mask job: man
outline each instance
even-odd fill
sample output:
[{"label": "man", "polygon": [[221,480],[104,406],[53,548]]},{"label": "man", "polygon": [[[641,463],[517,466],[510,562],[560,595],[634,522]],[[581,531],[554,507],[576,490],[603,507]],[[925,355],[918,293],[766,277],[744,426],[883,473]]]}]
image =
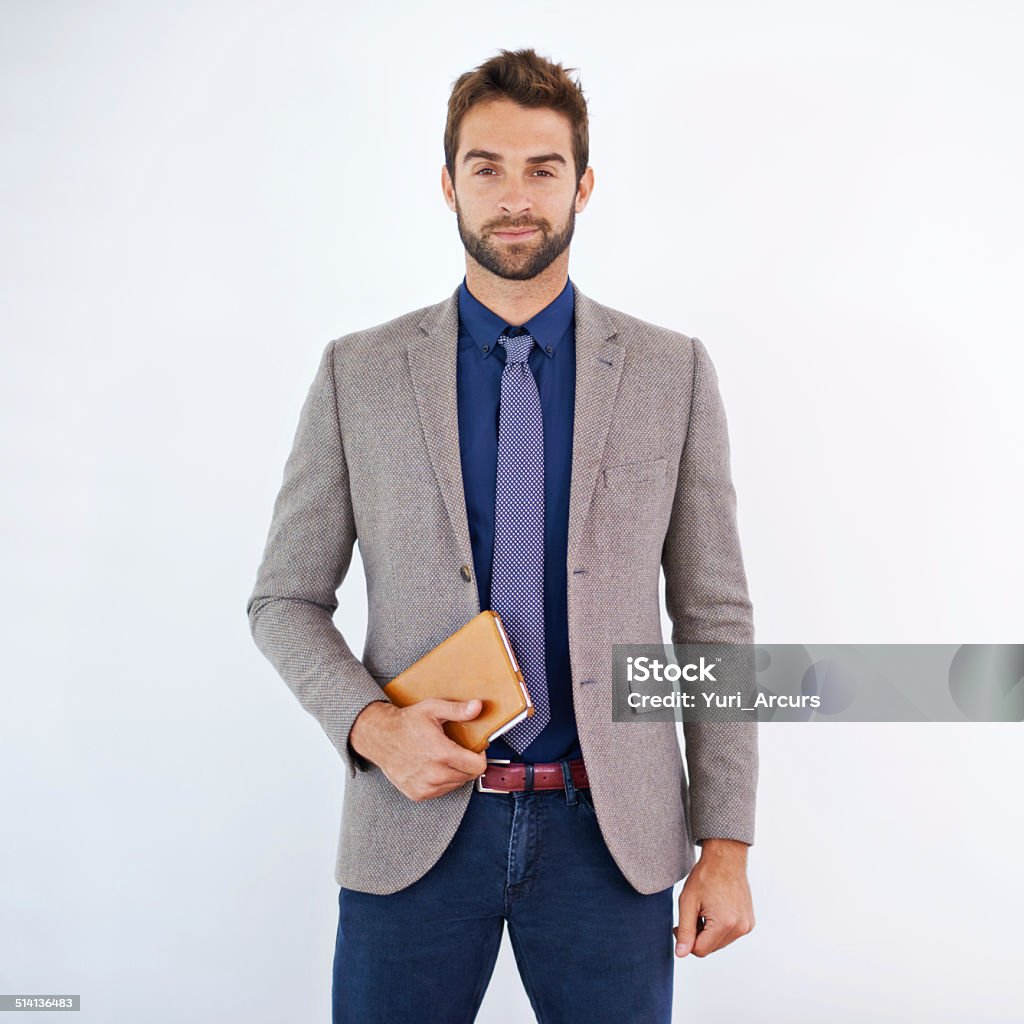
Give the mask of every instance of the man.
[{"label": "man", "polygon": [[[752,615],[737,533],[726,424],[713,366],[701,341],[637,319],[588,299],[568,278],[569,241],[593,190],[585,99],[569,71],[529,50],[503,52],[456,80],[449,103],[442,188],[466,249],[466,277],[449,299],[328,344],[303,408],[248,612],[255,641],[333,742],[348,769],[336,873],[341,892],[333,985],[335,1021],[472,1021],[488,984],[506,922],[523,981],[539,1021],[660,1022],[671,1020],[673,954],[705,956],[754,926],[745,855],[753,839],[757,757],[756,723],[685,723],[686,769],[673,723],[612,721],[611,656],[613,643],[661,643],[658,583],[663,568],[673,642],[753,642]],[[451,743],[441,725],[479,714],[481,703],[428,700],[400,710],[380,690],[389,680],[488,606],[505,619],[538,712],[477,754]],[[357,538],[366,574],[369,614],[364,656],[358,660],[331,621]],[[672,885],[688,875],[679,899],[679,924],[673,929]]]}]

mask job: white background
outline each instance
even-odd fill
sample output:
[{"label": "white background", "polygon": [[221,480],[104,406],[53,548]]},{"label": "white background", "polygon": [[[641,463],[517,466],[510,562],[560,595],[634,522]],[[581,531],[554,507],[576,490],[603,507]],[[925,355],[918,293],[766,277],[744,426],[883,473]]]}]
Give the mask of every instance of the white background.
[{"label": "white background", "polygon": [[[444,110],[452,80],[504,47],[529,46],[579,69],[590,105],[595,197],[577,223],[571,277],[598,301],[701,338],[714,358],[728,412],[743,548],[762,642],[1021,642],[1022,376],[1022,12],[1010,2],[584,4],[96,3],[27,1],[0,4],[3,525],[3,698],[0,743],[0,993],[81,992],[87,1022],[327,1021],[337,905],[333,869],[344,774],[335,749],[253,645],[244,614],[298,414],[326,341],[448,297],[463,275],[462,248],[439,188]],[[749,856],[757,929],[714,957],[677,963],[677,1017],[711,1022],[1020,1021],[1021,729],[1008,724],[764,726],[757,840]],[[532,1019],[506,942],[479,1020],[494,1024]],[[358,652],[365,627],[364,584],[355,560],[336,621]]]}]

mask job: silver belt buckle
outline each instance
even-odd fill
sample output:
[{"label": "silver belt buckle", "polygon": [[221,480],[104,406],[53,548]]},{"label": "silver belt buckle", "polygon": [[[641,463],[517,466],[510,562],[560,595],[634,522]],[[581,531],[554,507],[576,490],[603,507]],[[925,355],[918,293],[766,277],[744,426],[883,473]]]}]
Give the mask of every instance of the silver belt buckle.
[{"label": "silver belt buckle", "polygon": [[[507,794],[509,791],[491,788],[484,786],[482,781],[485,775],[481,775],[476,778],[475,782],[475,786],[478,792],[487,793],[498,793]],[[487,758],[487,764],[508,764],[512,763],[510,759],[493,759]]]}]

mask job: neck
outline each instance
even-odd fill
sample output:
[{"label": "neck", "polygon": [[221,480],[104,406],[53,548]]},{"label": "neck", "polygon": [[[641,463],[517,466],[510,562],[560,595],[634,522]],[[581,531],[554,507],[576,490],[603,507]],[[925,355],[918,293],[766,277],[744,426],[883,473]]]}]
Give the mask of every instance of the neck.
[{"label": "neck", "polygon": [[513,326],[520,326],[552,302],[564,289],[568,276],[568,249],[536,277],[526,280],[511,280],[497,276],[479,264],[467,252],[466,259],[466,283],[471,294],[486,307]]}]

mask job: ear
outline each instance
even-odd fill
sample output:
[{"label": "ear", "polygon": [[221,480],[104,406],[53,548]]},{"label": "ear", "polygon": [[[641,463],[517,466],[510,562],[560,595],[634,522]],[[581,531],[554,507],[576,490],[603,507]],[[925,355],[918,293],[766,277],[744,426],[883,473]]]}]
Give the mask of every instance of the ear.
[{"label": "ear", "polygon": [[441,175],[441,183],[443,195],[448,206],[451,211],[455,213],[456,207],[456,201],[454,185],[448,172],[447,166],[443,164]]},{"label": "ear", "polygon": [[580,180],[577,191],[575,203],[575,212],[580,213],[585,209],[590,199],[594,186],[594,179],[593,168],[588,166]]}]

